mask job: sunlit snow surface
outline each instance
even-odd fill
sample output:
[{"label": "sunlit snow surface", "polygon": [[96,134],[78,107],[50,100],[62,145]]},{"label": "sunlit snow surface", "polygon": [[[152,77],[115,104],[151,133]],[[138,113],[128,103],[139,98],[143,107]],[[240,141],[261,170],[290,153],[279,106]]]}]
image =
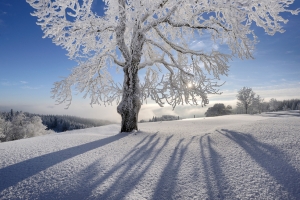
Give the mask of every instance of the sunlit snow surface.
[{"label": "sunlit snow surface", "polygon": [[0,143],[0,199],[138,199],[233,199],[300,199],[300,117],[300,113],[288,113],[282,114],[262,114],[261,116],[239,115],[183,120],[168,122],[160,122],[139,124],[140,131],[131,134],[119,133],[120,125],[110,125],[102,127],[79,130],[4,143]]}]

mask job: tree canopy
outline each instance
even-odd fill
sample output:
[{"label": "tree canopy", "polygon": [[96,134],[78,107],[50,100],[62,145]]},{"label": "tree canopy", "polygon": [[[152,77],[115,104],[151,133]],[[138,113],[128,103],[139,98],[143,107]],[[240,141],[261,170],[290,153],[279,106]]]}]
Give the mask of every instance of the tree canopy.
[{"label": "tree canopy", "polygon": [[[204,76],[203,68],[213,74],[216,79],[228,72],[227,60],[230,56],[214,50],[207,52],[188,48],[189,42],[206,31],[214,41],[220,42],[228,45],[233,54],[241,58],[251,58],[254,45],[257,41],[254,33],[251,29],[251,24],[254,22],[265,30],[267,34],[272,35],[277,32],[283,32],[282,23],[288,22],[278,14],[287,11],[297,15],[298,11],[287,10],[287,7],[294,2],[290,0],[270,1],[271,0],[252,1],[239,0],[231,2],[222,0],[207,1],[197,0],[176,0],[172,1],[164,0],[138,1],[126,0],[105,0],[105,16],[99,16],[91,9],[93,0],[78,1],[74,0],[48,0],[44,1],[38,0],[26,0],[36,11],[32,14],[38,17],[38,23],[42,28],[46,37],[52,38],[55,44],[60,45],[68,51],[68,56],[79,63],[78,67],[74,69],[69,77],[55,84],[53,91],[57,96],[60,102],[71,101],[71,86],[75,84],[79,92],[85,92],[91,96],[91,103],[98,103],[102,102],[110,104],[115,100],[120,98],[122,91],[121,87],[114,83],[107,69],[110,64],[114,63],[122,68],[137,55],[143,55],[142,62],[136,67],[140,69],[157,64],[166,68],[166,74],[163,80],[158,79],[158,71],[156,67],[147,69],[145,80],[142,87],[144,97],[150,96],[162,105],[161,99],[168,99],[167,91],[178,95],[168,102],[174,106],[178,103],[183,101],[182,94],[187,102],[190,96],[196,102],[193,97],[199,94],[206,100],[204,92],[214,92]],[[194,83],[195,91],[185,90],[188,83]],[[118,50],[122,51],[121,56],[117,55]],[[188,60],[193,58],[192,65]],[[133,48],[140,51],[133,52]],[[142,46],[136,49],[135,45]],[[161,84],[160,90],[157,84]],[[190,95],[184,95],[186,91]]]},{"label": "tree canopy", "polygon": [[[137,117],[142,101],[150,98],[161,106],[167,103],[174,107],[180,104],[208,104],[207,94],[213,94],[218,93],[220,75],[228,75],[228,60],[234,55],[242,59],[252,58],[253,51],[257,38],[253,30],[253,24],[263,28],[267,34],[272,35],[278,32],[284,32],[282,25],[288,21],[279,14],[286,11],[297,15],[299,11],[288,10],[289,5],[293,3],[293,0],[262,0],[258,1],[240,0],[233,1],[225,0],[162,0],[105,0],[105,13],[101,17],[92,10],[93,0],[25,0],[36,10],[32,15],[37,17],[45,37],[51,38],[54,43],[61,46],[67,50],[69,58],[78,62],[78,66],[73,69],[69,77],[55,83],[53,90],[53,96],[60,103],[65,103],[69,106],[72,100],[72,87],[90,97],[92,104],[111,104],[115,101],[119,103],[118,110],[122,117],[137,121]],[[208,36],[215,43],[227,45],[231,52],[227,54],[212,48],[208,50],[191,48],[191,42],[204,36]],[[123,69],[124,73],[124,79],[123,86],[114,81],[109,71],[109,66],[117,65],[118,70]],[[145,75],[143,80],[139,81],[138,73],[140,69],[145,69]],[[128,113],[135,113],[133,117]]]}]

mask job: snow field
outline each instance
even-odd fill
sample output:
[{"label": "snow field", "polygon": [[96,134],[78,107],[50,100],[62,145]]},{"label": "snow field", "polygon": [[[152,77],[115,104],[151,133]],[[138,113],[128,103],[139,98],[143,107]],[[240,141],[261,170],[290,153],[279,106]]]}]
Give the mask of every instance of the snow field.
[{"label": "snow field", "polygon": [[131,134],[119,133],[120,125],[112,125],[26,139],[0,144],[0,199],[169,199],[300,199],[300,118],[293,116],[288,117],[282,116],[277,117],[241,115],[226,116],[209,118],[191,119],[167,122],[156,122],[139,124],[140,131]]}]

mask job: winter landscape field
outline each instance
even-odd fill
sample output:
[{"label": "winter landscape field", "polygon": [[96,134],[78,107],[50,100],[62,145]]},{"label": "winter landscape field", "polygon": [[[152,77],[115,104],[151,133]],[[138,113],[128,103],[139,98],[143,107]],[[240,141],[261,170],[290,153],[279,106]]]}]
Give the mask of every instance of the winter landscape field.
[{"label": "winter landscape field", "polygon": [[266,113],[259,115],[234,115],[226,116],[146,123],[139,124],[139,131],[131,133],[119,133],[120,125],[110,125],[99,127],[53,134],[4,143],[0,143],[0,199],[148,199],[300,199],[300,116],[299,111],[288,112]]}]

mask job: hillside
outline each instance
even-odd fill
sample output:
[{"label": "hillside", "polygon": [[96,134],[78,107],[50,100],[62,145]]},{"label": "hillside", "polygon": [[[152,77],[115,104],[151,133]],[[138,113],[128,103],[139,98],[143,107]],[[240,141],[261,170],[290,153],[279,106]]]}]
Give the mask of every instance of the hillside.
[{"label": "hillside", "polygon": [[243,115],[234,115],[217,117],[146,123],[139,124],[140,131],[131,134],[119,133],[120,125],[109,125],[100,127],[70,131],[10,142],[0,143],[0,199],[139,199],[286,199],[300,199],[300,118],[296,115],[271,113],[259,116]]}]

